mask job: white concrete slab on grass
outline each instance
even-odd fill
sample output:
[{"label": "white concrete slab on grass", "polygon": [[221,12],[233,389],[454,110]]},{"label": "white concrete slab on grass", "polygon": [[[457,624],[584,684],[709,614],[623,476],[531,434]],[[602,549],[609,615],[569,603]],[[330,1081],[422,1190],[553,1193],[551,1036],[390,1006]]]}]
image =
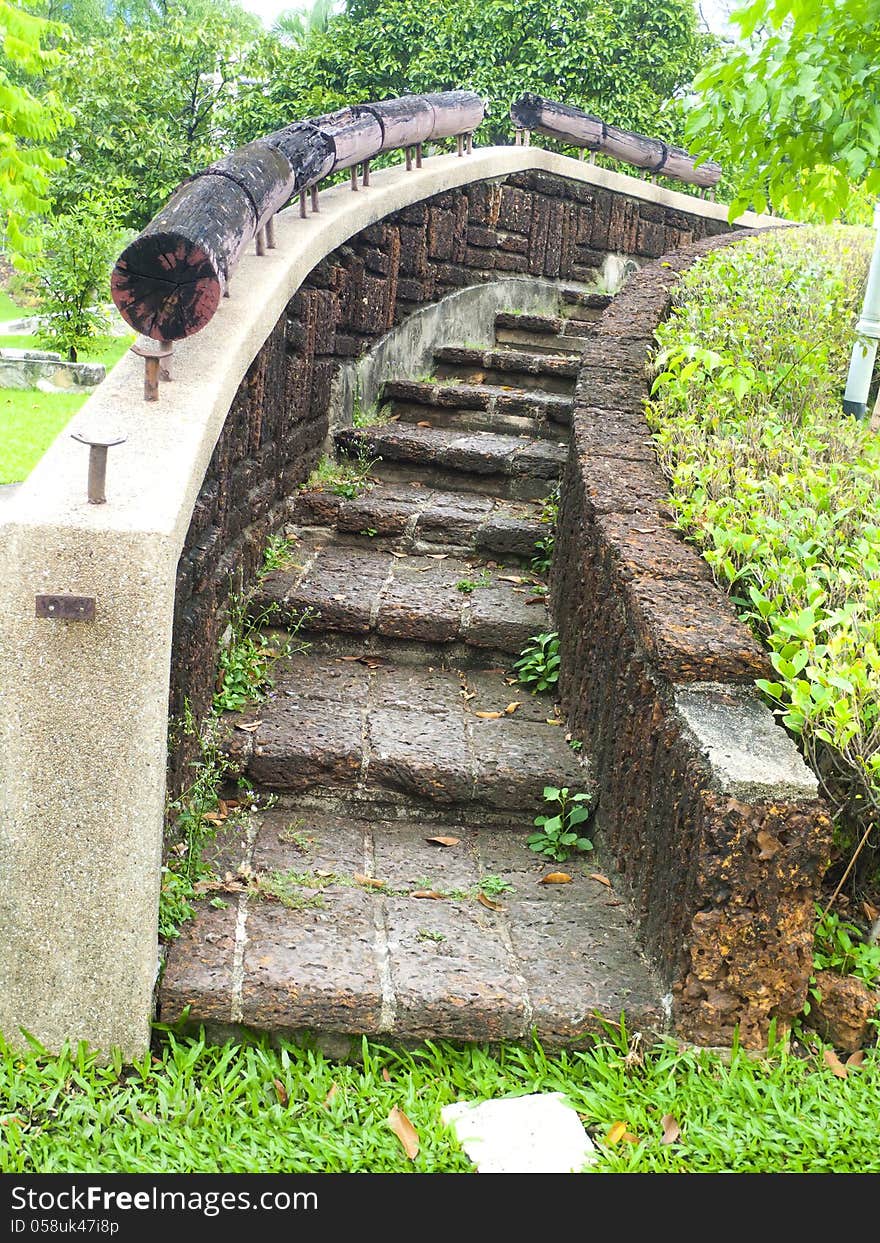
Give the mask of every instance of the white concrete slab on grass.
[{"label": "white concrete slab on grass", "polygon": [[459,1142],[481,1173],[562,1173],[579,1172],[593,1159],[594,1147],[574,1109],[562,1093],[528,1095],[481,1102],[462,1102],[444,1107],[441,1112],[442,1121],[452,1128]]}]

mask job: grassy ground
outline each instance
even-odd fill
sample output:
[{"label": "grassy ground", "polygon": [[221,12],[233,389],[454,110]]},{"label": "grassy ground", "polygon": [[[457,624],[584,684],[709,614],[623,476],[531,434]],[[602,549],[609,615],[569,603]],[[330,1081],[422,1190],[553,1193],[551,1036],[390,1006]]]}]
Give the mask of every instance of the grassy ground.
[{"label": "grassy ground", "polygon": [[[16,390],[0,389],[0,484],[22,481],[89,395],[81,393],[48,394],[37,390]],[[127,351],[133,337],[108,337],[97,338],[90,348],[81,352],[79,361],[102,362],[109,370]],[[28,336],[0,336],[0,347],[25,348],[41,348],[36,339]],[[8,317],[0,300],[0,319]],[[13,305],[13,309],[8,318],[17,313]],[[9,301],[6,295],[0,294],[0,298]]]},{"label": "grassy ground", "polygon": [[[571,1100],[598,1148],[598,1172],[877,1172],[880,1168],[876,1120],[880,1057],[875,1049],[845,1079],[836,1076],[818,1053],[801,1059],[782,1053],[757,1062],[735,1051],[728,1067],[718,1056],[665,1044],[641,1055],[635,1045],[610,1040],[586,1052],[546,1054],[538,1047],[487,1050],[436,1044],[408,1054],[365,1043],[363,1061],[342,1063],[291,1045],[274,1052],[264,1045],[207,1046],[200,1040],[166,1035],[138,1066],[100,1066],[84,1049],[58,1057],[0,1049],[0,1167],[3,1172],[467,1172],[472,1166],[440,1119],[440,1107],[454,1101],[560,1091]],[[394,1105],[405,1112],[418,1133],[420,1149],[410,1162],[386,1120]],[[682,1133],[676,1142],[663,1144],[664,1116],[673,1115]],[[614,1141],[614,1123],[624,1123],[627,1135]]]},{"label": "grassy ground", "polygon": [[4,290],[0,289],[0,322],[4,322],[20,318],[26,314],[25,312],[20,309]]}]

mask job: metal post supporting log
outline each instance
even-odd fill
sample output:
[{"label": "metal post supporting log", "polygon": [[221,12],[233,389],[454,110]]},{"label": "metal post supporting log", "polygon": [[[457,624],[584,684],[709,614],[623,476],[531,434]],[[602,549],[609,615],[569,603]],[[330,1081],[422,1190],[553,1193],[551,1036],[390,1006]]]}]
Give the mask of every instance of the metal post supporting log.
[{"label": "metal post supporting log", "polygon": [[310,190],[311,204],[311,209],[313,213],[319,213],[319,198],[317,185],[313,185]]},{"label": "metal post supporting log", "polygon": [[267,222],[265,227],[266,243],[267,248],[272,249],[276,249],[276,240],[275,233],[274,216],[271,216]]}]

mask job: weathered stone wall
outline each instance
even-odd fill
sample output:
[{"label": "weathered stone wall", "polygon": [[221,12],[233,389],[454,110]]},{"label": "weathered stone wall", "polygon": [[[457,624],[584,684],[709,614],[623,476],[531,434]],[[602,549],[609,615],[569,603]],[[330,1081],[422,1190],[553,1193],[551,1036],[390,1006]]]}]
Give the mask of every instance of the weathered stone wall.
[{"label": "weathered stone wall", "polygon": [[[176,597],[170,713],[178,718],[187,699],[199,718],[211,702],[218,641],[223,627],[230,588],[253,583],[267,535],[283,521],[287,496],[306,478],[318,458],[327,433],[332,379],[341,364],[363,354],[391,329],[421,307],[463,287],[510,276],[529,276],[577,282],[595,281],[609,252],[644,261],[708,235],[726,232],[730,226],[720,220],[543,172],[528,172],[471,184],[417,203],[364,230],[315,266],[258,354],[239,388],[201,489],[179,565]],[[179,787],[190,755],[182,743],[171,760],[171,783]]]},{"label": "weathered stone wall", "polygon": [[669,488],[657,466],[642,406],[647,393],[646,362],[654,328],[667,314],[673,282],[696,257],[733,239],[709,239],[642,269],[615,300],[586,349],[577,385],[572,447],[563,487],[551,590],[563,651],[561,694],[572,729],[593,757],[600,792],[596,828],[602,845],[623,873],[641,919],[643,942],[671,985],[675,1030],[701,1044],[730,1044],[737,1023],[746,1044],[761,1045],[773,1016],[785,1023],[801,1011],[811,968],[813,901],[827,858],[831,824],[811,778],[784,732],[759,701],[752,682],[769,671],[766,658],[697,552],[673,531],[665,504]]}]

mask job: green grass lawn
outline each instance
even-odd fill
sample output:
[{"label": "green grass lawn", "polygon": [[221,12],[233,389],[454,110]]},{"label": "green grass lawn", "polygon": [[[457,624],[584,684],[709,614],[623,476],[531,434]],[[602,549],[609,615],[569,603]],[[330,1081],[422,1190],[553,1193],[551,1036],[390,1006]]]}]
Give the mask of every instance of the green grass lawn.
[{"label": "green grass lawn", "polygon": [[[75,392],[59,394],[50,394],[35,390],[0,389],[0,484],[18,482],[24,479],[52,442],[86,400],[88,394]],[[80,361],[102,362],[109,370],[128,350],[134,336],[118,337],[107,336],[95,339],[91,346],[80,353]],[[41,347],[33,336],[0,336],[0,347],[27,349]],[[4,307],[0,301],[0,319]]]},{"label": "green grass lawn", "polygon": [[4,290],[0,289],[0,322],[13,320],[24,317],[27,313],[18,306],[16,304]]},{"label": "green grass lawn", "polygon": [[[274,1051],[264,1044],[206,1045],[203,1040],[166,1035],[137,1066],[101,1065],[84,1048],[54,1058],[37,1051],[19,1054],[0,1044],[0,1170],[7,1173],[140,1172],[466,1172],[472,1167],[439,1117],[442,1106],[455,1101],[561,1091],[571,1100],[598,1149],[598,1172],[877,1172],[880,1168],[877,1128],[880,1056],[875,1048],[844,1080],[833,1073],[818,1051],[802,1058],[781,1052],[757,1061],[735,1050],[729,1064],[707,1051],[681,1050],[671,1042],[641,1053],[635,1044],[610,1039],[585,1052],[544,1053],[540,1047],[462,1048],[437,1042],[408,1053],[364,1043],[362,1060],[342,1063],[290,1044]],[[419,1154],[410,1162],[386,1120],[395,1105],[408,1116],[419,1136]],[[663,1116],[672,1114],[682,1132],[677,1142],[663,1144]],[[628,1136],[608,1143],[614,1123],[624,1123]]]}]

